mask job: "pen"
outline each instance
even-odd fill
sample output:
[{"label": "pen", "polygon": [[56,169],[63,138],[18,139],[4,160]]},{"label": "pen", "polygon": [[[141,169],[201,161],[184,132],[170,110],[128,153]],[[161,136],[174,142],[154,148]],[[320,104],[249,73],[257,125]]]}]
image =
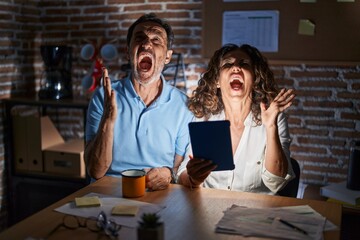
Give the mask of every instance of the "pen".
[{"label": "pen", "polygon": [[277,218],[280,222],[289,227],[293,228],[293,229],[298,231],[306,235],[308,235],[308,233],[304,230],[284,220],[279,218]]}]

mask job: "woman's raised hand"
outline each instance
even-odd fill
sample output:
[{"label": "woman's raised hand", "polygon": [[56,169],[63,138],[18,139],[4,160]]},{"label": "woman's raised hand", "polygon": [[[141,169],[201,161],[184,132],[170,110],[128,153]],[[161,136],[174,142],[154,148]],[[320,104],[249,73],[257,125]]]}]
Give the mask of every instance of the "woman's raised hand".
[{"label": "woman's raised hand", "polygon": [[261,109],[261,115],[262,123],[266,126],[271,126],[277,123],[277,117],[279,113],[284,111],[291,106],[295,97],[294,91],[295,90],[291,89],[286,90],[285,88],[281,90],[271,103],[269,107],[267,109],[265,103],[261,103],[260,105]]}]

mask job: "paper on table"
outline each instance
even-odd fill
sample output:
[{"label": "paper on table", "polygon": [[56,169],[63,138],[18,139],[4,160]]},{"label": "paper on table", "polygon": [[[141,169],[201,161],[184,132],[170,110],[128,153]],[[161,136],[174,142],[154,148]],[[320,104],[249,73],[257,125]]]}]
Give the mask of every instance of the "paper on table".
[{"label": "paper on table", "polygon": [[[216,232],[236,234],[247,236],[268,237],[279,239],[295,239],[293,240],[302,239],[322,239],[322,234],[326,221],[326,219],[308,206],[277,208],[250,208],[234,205],[232,207],[225,211],[223,217],[216,226]],[[306,235],[287,226],[276,220],[272,220],[276,218],[280,218],[298,227],[307,231],[308,235]]]},{"label": "paper on table", "polygon": [[[84,196],[88,197],[93,196],[97,196],[100,198],[101,206],[98,207],[80,208],[75,207],[75,202],[68,203],[54,210],[66,214],[78,216],[86,218],[91,217],[97,217],[100,212],[104,211],[107,216],[118,224],[123,226],[132,227],[136,227],[143,213],[156,213],[165,207],[158,205],[144,202],[121,198],[116,198],[112,196],[95,193],[90,193]],[[135,216],[121,216],[111,215],[112,208],[115,206],[120,204],[123,205],[134,206],[138,206],[139,210]]]},{"label": "paper on table", "polygon": [[[317,212],[309,206],[307,205],[300,205],[298,206],[294,206],[280,207],[277,209],[282,209],[288,211],[299,214],[313,214],[322,217],[322,215]],[[327,219],[326,220],[326,221],[323,232],[324,231],[329,231],[338,229],[337,226]]]}]

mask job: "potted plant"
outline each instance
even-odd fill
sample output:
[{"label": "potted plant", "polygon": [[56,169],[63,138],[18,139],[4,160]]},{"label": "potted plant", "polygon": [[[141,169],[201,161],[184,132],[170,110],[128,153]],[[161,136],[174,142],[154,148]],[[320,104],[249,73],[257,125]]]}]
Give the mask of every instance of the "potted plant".
[{"label": "potted plant", "polygon": [[163,222],[160,221],[160,217],[155,213],[144,213],[141,217],[141,221],[139,221],[139,225],[137,229],[138,239],[139,240],[163,240],[164,238],[164,226]]}]

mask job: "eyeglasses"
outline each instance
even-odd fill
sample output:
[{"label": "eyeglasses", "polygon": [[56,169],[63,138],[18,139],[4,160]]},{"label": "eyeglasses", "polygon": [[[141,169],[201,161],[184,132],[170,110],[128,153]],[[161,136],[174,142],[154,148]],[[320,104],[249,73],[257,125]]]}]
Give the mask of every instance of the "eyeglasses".
[{"label": "eyeglasses", "polygon": [[102,211],[101,211],[99,215],[97,217],[93,217],[87,218],[83,221],[81,221],[78,217],[70,215],[65,215],[63,218],[62,223],[58,225],[50,232],[48,234],[45,239],[47,239],[55,233],[59,228],[63,227],[67,229],[74,230],[80,228],[86,228],[91,231],[94,232],[99,232],[103,231],[110,239],[113,239],[117,237],[118,233],[121,228],[121,225],[116,224],[113,220],[107,218],[106,214]]}]

